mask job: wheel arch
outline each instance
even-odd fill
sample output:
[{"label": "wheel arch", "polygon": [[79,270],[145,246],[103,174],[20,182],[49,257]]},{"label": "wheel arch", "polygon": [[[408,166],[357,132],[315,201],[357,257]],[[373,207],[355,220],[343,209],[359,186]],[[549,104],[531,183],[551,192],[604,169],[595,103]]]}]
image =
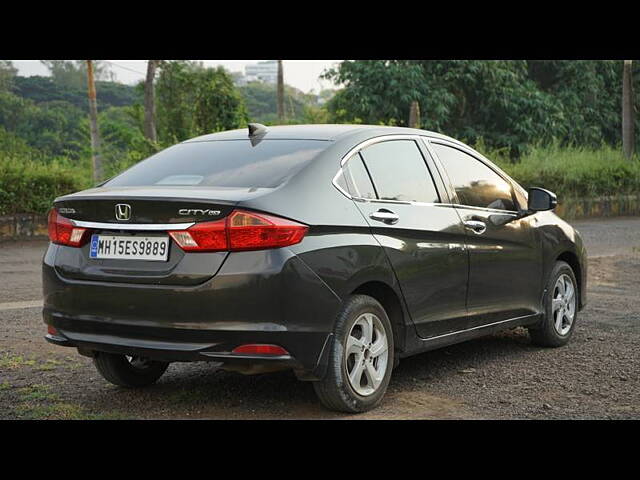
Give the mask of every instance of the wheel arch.
[{"label": "wheel arch", "polygon": [[351,292],[351,294],[358,294],[367,295],[377,300],[384,308],[391,322],[394,336],[394,343],[396,351],[401,352],[405,351],[405,331],[406,327],[405,318],[405,312],[400,295],[389,285],[380,281],[369,281],[360,285]]},{"label": "wheel arch", "polygon": [[582,297],[583,281],[582,268],[579,261],[578,256],[573,252],[568,250],[561,253],[556,257],[556,261],[563,261],[567,263],[572,269],[574,273],[577,282],[578,292],[579,308],[582,308]]}]

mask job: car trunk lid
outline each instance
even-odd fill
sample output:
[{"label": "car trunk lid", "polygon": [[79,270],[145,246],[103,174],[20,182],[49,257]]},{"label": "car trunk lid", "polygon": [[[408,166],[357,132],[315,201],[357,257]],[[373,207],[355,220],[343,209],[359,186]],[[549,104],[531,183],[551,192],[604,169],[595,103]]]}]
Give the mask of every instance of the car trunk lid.
[{"label": "car trunk lid", "polygon": [[[185,229],[195,223],[222,219],[231,213],[236,205],[241,201],[265,194],[272,189],[173,187],[120,187],[116,188],[98,188],[58,198],[53,204],[59,214],[71,220],[74,224],[91,230],[91,235],[122,236],[133,240],[154,237],[168,238],[167,231]],[[168,285],[196,285],[205,282],[216,274],[226,259],[228,252],[208,252],[188,253],[183,250],[170,238],[167,261],[155,261],[132,259],[90,258],[91,241],[79,248],[65,247],[56,251],[55,268],[62,277],[77,280]]]}]

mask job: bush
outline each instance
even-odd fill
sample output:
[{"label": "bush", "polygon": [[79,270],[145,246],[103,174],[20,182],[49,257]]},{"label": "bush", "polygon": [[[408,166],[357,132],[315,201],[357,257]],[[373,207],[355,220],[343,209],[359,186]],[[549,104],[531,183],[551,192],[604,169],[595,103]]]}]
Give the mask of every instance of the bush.
[{"label": "bush", "polygon": [[46,213],[51,206],[54,199],[59,196],[90,187],[91,182],[90,177],[75,169],[56,161],[46,164],[36,161],[6,154],[1,154],[0,159],[0,215],[8,215],[18,213]]},{"label": "bush", "polygon": [[525,188],[536,186],[546,188],[556,193],[560,199],[567,198],[610,196],[640,193],[640,162],[638,158],[630,160],[624,157],[621,150],[608,146],[603,146],[597,149],[574,147],[560,147],[556,144],[547,147],[535,146],[529,149],[517,163],[511,163],[500,157],[493,158],[487,154],[487,157],[494,161]]}]

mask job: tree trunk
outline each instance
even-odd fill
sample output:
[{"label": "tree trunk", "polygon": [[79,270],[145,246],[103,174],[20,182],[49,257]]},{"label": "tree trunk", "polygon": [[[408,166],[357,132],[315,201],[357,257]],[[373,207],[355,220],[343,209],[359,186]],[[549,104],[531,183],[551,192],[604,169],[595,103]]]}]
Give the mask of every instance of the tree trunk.
[{"label": "tree trunk", "polygon": [[144,134],[147,139],[153,143],[157,143],[157,134],[155,117],[156,117],[155,99],[154,80],[156,70],[161,60],[148,60],[147,69],[147,73],[144,88]]},{"label": "tree trunk", "polygon": [[635,147],[635,129],[634,100],[632,78],[632,60],[625,60],[623,71],[622,118],[622,132],[623,152],[627,158],[632,158]]},{"label": "tree trunk", "polygon": [[420,112],[419,105],[418,101],[413,101],[411,104],[409,118],[409,122],[408,124],[409,128],[420,128],[421,121],[420,118]]},{"label": "tree trunk", "polygon": [[285,122],[284,101],[284,90],[283,73],[283,69],[282,60],[278,60],[277,86],[277,107],[278,119],[281,124]]},{"label": "tree trunk", "polygon": [[100,153],[100,142],[98,126],[96,93],[94,79],[93,65],[92,60],[87,60],[88,94],[89,104],[91,143],[92,151],[93,177],[95,184],[101,181],[103,177],[103,170],[102,159]]}]

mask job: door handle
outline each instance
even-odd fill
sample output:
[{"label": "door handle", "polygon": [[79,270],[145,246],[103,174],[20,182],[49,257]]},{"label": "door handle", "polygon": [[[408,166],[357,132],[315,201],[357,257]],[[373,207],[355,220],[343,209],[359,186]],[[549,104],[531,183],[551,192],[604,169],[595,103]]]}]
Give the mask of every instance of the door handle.
[{"label": "door handle", "polygon": [[370,214],[369,217],[374,220],[382,222],[388,224],[396,224],[399,220],[399,216],[395,213],[389,210],[385,209],[381,209],[377,211]]},{"label": "door handle", "polygon": [[464,222],[465,227],[472,230],[473,232],[477,234],[481,234],[485,232],[486,228],[487,228],[485,223],[481,221],[470,220]]}]

